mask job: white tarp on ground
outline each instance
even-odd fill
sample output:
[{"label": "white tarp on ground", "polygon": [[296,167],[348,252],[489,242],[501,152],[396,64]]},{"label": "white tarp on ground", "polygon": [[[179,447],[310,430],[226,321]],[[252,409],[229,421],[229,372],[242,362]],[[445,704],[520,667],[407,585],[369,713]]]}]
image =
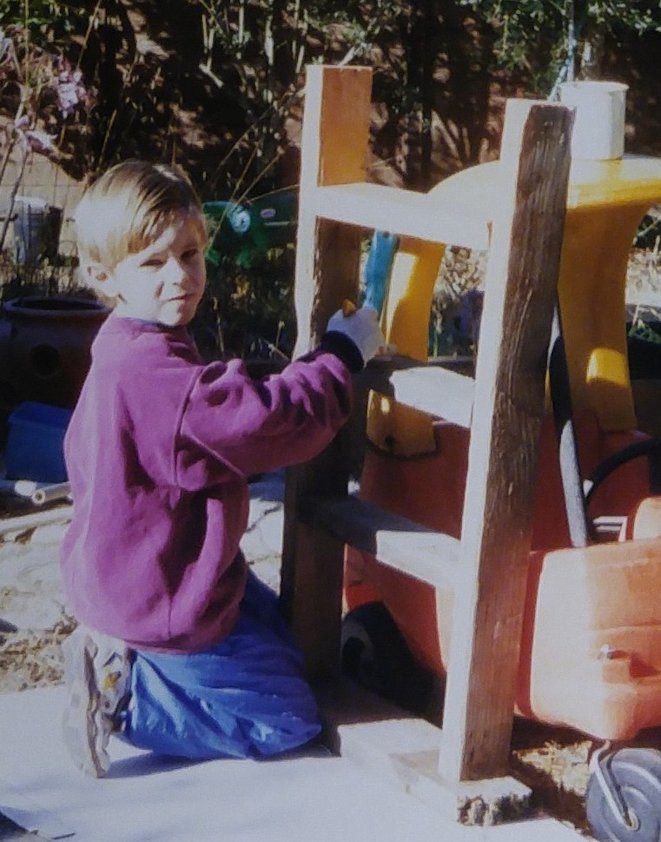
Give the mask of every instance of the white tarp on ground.
[{"label": "white tarp on ground", "polygon": [[52,838],[72,837],[75,842],[271,842],[479,842],[577,842],[579,835],[553,820],[539,820],[492,828],[462,828],[444,820],[429,808],[375,778],[346,759],[328,756],[319,747],[290,758],[267,762],[221,760],[192,764],[157,759],[113,739],[111,754],[114,762],[108,777],[98,780],[85,777],[72,766],[60,737],[60,722],[66,694],[63,686],[0,695],[0,812],[27,828]]}]

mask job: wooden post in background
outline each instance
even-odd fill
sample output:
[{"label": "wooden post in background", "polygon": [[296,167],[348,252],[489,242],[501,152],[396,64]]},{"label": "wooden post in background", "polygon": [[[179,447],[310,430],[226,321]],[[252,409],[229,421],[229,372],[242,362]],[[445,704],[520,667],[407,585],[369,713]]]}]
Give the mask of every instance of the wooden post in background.
[{"label": "wooden post in background", "polygon": [[368,146],[372,75],[370,68],[350,67],[340,68],[314,65],[307,68],[301,150],[302,148],[295,278],[295,302],[298,334],[295,355],[300,355],[317,344],[329,318],[345,297],[355,299],[358,288],[361,230],[319,218],[316,187],[346,184],[365,181]]},{"label": "wooden post in background", "polygon": [[[298,334],[295,356],[317,346],[329,318],[345,298],[357,301],[362,232],[356,228],[321,218],[316,195],[317,187],[365,181],[368,145],[372,74],[369,68],[348,67],[342,68],[315,65],[307,68],[303,128],[295,289],[295,300]],[[340,631],[344,544],[302,522],[298,518],[307,497],[346,494],[348,470],[343,468],[342,433],[331,447],[313,461],[288,471],[285,495],[285,516],[281,581],[281,604],[293,633],[305,656],[308,675],[315,676],[334,674],[339,668]]]}]

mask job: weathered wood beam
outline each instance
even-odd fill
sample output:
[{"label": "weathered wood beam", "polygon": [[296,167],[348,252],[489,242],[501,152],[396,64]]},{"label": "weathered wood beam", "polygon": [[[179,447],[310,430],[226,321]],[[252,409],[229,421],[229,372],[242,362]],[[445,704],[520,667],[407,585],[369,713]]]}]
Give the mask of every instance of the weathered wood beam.
[{"label": "weathered wood beam", "polygon": [[345,543],[377,558],[384,564],[438,588],[451,589],[455,587],[458,575],[459,541],[454,537],[432,530],[409,519],[385,510],[371,503],[352,496],[344,499],[325,499],[308,501],[314,526],[321,529]]},{"label": "weathered wood beam", "polygon": [[465,570],[455,596],[451,643],[439,771],[448,782],[496,777],[504,772],[508,765],[537,469],[538,442],[543,414],[546,362],[553,308],[556,300],[570,161],[569,144],[574,113],[562,106],[523,100],[508,100],[501,157],[503,195],[499,214],[494,221],[485,281],[485,296],[478,355],[460,561]]}]

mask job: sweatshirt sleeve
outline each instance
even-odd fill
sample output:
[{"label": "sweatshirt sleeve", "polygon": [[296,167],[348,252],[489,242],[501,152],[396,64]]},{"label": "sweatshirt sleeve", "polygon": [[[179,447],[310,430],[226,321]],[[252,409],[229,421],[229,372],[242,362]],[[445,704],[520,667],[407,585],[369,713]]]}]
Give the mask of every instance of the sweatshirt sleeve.
[{"label": "sweatshirt sleeve", "polygon": [[348,418],[352,400],[351,373],[338,355],[320,349],[288,365],[281,373],[258,380],[251,379],[243,362],[213,363],[203,368],[193,385],[182,413],[176,449],[176,481],[181,487],[193,490],[221,482],[228,470],[243,477],[306,461],[314,456],[328,444]]}]

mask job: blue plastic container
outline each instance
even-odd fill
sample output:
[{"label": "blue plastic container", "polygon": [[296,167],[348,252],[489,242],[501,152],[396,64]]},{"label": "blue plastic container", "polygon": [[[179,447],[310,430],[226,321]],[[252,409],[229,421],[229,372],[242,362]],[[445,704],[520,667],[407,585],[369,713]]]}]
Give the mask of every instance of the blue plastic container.
[{"label": "blue plastic container", "polygon": [[9,416],[9,430],[5,458],[7,479],[25,479],[47,483],[65,482],[67,478],[63,448],[64,436],[72,414],[72,410],[37,402],[28,401],[20,404]]}]

